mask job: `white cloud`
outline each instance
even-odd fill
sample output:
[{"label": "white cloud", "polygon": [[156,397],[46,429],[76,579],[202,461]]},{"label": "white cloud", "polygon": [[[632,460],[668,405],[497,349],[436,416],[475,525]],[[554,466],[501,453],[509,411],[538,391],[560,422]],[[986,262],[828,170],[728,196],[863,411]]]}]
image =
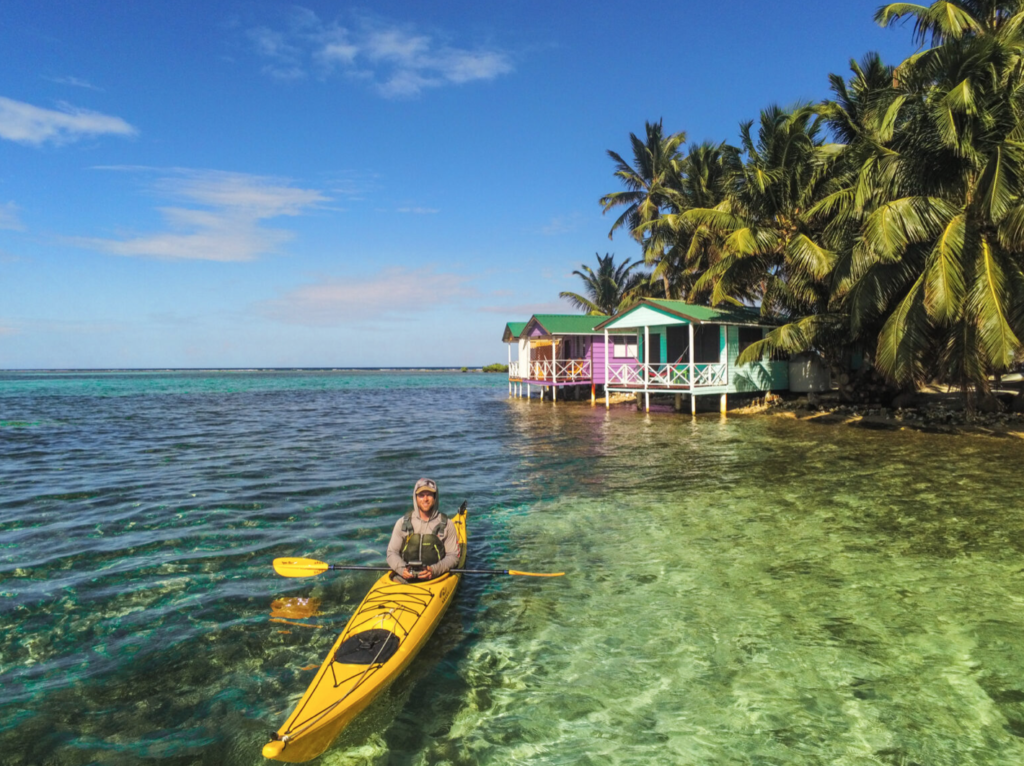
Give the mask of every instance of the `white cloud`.
[{"label": "white cloud", "polygon": [[157,208],[168,226],[166,231],[114,239],[79,238],[74,241],[78,245],[116,255],[178,260],[249,261],[278,249],[293,236],[290,231],[262,226],[263,221],[283,216],[296,216],[328,200],[320,191],[294,187],[278,179],[235,173],[178,169],[156,181],[154,187],[157,194],[192,205]]},{"label": "white cloud", "polygon": [[535,303],[512,305],[482,306],[477,311],[525,318],[537,314],[577,314],[582,313],[563,302],[545,302],[541,303]]},{"label": "white cloud", "polygon": [[339,71],[352,78],[368,82],[386,97],[414,96],[426,89],[492,79],[513,71],[511,57],[496,49],[455,47],[410,27],[386,24],[362,18],[350,28],[334,23],[325,23],[309,10],[299,8],[292,16],[286,30],[278,31],[262,27],[249,30],[247,34],[256,53],[269,60],[263,71],[278,79],[297,79],[312,72],[324,76]]},{"label": "white cloud", "polygon": [[109,134],[126,136],[135,135],[137,130],[121,118],[73,107],[66,104],[60,104],[60,111],[47,109],[0,96],[0,138],[35,146],[50,142],[57,144],[67,143],[84,137]]},{"label": "white cloud", "polygon": [[370,278],[350,279],[323,277],[313,283],[297,287],[278,299],[263,302],[258,307],[260,314],[285,323],[312,326],[337,326],[356,322],[377,321],[394,317],[422,314],[433,310],[440,304],[477,295],[477,290],[471,285],[472,277],[446,273],[438,273],[429,268],[410,270],[393,266]]},{"label": "white cloud", "polygon": [[440,212],[439,209],[423,207],[403,207],[397,209],[397,212],[407,214],[436,214]]},{"label": "white cloud", "polygon": [[0,230],[11,230],[20,231],[24,230],[24,226],[20,220],[18,213],[19,207],[13,202],[9,202],[4,204],[0,204]]},{"label": "white cloud", "polygon": [[541,228],[541,232],[547,236],[556,236],[573,232],[579,228],[585,218],[579,213],[571,213],[573,214],[553,217],[549,223]]},{"label": "white cloud", "polygon": [[43,78],[58,84],[98,91],[102,92],[102,89],[83,79],[71,76],[65,77],[49,77]]}]

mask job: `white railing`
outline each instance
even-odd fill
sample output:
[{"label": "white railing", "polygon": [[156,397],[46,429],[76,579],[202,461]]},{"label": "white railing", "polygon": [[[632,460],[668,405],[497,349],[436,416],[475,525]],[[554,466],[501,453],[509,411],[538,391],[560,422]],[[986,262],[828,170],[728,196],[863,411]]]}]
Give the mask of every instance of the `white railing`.
[{"label": "white railing", "polygon": [[519,372],[519,368],[520,366],[518,361],[512,362],[508,365],[508,376],[510,380],[520,380],[521,376]]},{"label": "white railing", "polygon": [[570,359],[568,360],[550,360],[532,361],[528,363],[528,374],[522,377],[529,380],[557,382],[561,383],[590,382],[592,377],[591,360],[583,359]]},{"label": "white railing", "polygon": [[709,386],[724,386],[728,384],[727,365],[723,363],[694,365],[695,375],[694,387]]},{"label": "white railing", "polygon": [[660,388],[691,388],[724,386],[728,383],[727,365],[723,363],[692,364],[692,376],[693,382],[691,387],[691,366],[687,364],[649,364],[636,363],[608,368],[608,385],[612,387],[645,388],[645,371],[647,372],[646,386]]},{"label": "white railing", "polygon": [[618,385],[627,387],[644,386],[644,380],[643,365],[638,364],[634,365],[624,365],[617,368],[609,368],[607,372],[607,385],[612,386]]}]

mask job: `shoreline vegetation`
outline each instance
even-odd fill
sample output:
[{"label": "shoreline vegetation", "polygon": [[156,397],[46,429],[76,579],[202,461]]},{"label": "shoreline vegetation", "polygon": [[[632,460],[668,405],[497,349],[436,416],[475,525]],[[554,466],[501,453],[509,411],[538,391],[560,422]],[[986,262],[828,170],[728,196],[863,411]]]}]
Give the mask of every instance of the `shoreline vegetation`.
[{"label": "shoreline vegetation", "polygon": [[710,142],[687,145],[684,131],[666,135],[661,122],[646,122],[644,135],[630,134],[631,161],[610,150],[615,177],[625,189],[601,196],[603,212],[620,212],[608,235],[622,229],[640,248],[641,260],[616,264],[612,255],[597,256],[597,269],[582,265],[583,292],[559,295],[586,313],[619,313],[646,296],[703,305],[756,307],[773,330],[742,353],[739,364],[805,352],[818,353],[837,379],[855,368],[874,371],[840,387],[840,406],[862,408],[866,400],[889,409],[898,398],[924,394],[930,386],[957,391],[967,412],[1004,412],[1024,405],[1023,393],[1010,403],[999,391],[1001,376],[1024,369],[1024,42],[1024,0],[937,2],[928,5],[892,4],[880,7],[873,18],[881,27],[908,26],[921,50],[897,65],[885,64],[875,52],[851,62],[849,76],[829,75],[832,97],[817,103],[767,107],[757,119],[741,123],[739,145]]},{"label": "shoreline vegetation", "polygon": [[[912,431],[953,435],[969,435],[1024,439],[1024,410],[1015,410],[1011,403],[1017,400],[1019,392],[1005,386],[992,394],[1004,404],[1004,409],[988,411],[967,408],[960,393],[948,387],[926,386],[912,398],[885,405],[874,402],[851,403],[842,401],[839,390],[808,394],[784,393],[752,398],[728,411],[723,417],[780,417],[819,425],[848,426],[880,431]],[[627,405],[640,409],[639,399],[634,394],[612,393],[611,406]],[[652,412],[669,413],[673,408],[668,396],[660,395],[652,399]],[[592,406],[589,397],[577,399],[560,399],[557,406]],[[703,415],[720,415],[716,408],[698,411]],[[597,395],[594,406],[604,406],[604,395]]]}]

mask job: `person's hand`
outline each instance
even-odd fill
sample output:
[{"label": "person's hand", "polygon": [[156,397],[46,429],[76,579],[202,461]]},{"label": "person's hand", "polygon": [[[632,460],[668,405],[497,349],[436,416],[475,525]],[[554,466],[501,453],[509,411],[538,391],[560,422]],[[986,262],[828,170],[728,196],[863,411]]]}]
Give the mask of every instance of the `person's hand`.
[{"label": "person's hand", "polygon": [[403,579],[408,580],[412,580],[417,579],[418,575],[417,573],[412,572],[409,568],[405,568],[402,572]]},{"label": "person's hand", "polygon": [[431,567],[427,566],[417,574],[419,579],[430,579],[434,576]]}]

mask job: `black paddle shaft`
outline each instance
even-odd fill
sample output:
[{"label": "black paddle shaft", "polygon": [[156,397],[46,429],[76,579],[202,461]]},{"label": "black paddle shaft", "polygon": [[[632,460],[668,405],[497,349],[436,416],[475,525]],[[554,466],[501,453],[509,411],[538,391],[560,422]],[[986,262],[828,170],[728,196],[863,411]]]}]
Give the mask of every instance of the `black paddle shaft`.
[{"label": "black paddle shaft", "polygon": [[[356,571],[379,571],[381,572],[392,571],[389,567],[377,566],[354,566],[333,564],[329,564],[328,569],[333,570]],[[509,570],[464,569],[450,569],[449,573],[468,574],[508,574]]]}]

